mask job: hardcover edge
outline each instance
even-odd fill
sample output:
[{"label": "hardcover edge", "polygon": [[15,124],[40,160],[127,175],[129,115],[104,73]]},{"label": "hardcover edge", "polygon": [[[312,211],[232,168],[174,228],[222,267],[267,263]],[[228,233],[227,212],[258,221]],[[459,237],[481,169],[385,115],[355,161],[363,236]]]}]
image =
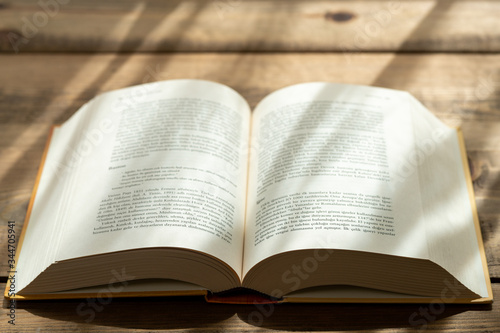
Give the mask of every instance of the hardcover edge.
[{"label": "hardcover edge", "polygon": [[493,294],[489,272],[481,230],[480,225],[475,198],[472,179],[469,166],[464,137],[461,128],[457,127],[456,129],[463,167],[467,185],[474,223],[478,245],[482,262],[485,281],[488,293],[489,296],[474,300],[470,303],[493,303]]}]

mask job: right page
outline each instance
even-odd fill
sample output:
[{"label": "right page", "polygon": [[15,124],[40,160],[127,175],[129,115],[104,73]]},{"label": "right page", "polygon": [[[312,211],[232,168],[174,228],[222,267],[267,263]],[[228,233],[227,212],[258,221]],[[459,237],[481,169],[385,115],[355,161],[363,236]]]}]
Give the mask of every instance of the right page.
[{"label": "right page", "polygon": [[[418,110],[421,106],[407,93],[388,89],[328,83],[307,83],[284,88],[266,97],[254,111],[252,126],[252,152],[249,163],[250,167],[245,246],[244,274],[261,261],[274,255],[294,250],[326,248],[361,251],[420,259],[430,259],[458,277],[465,285],[480,294],[485,289],[471,282],[478,277],[468,277],[458,256],[449,254],[446,245],[467,242],[467,250],[478,252],[470,206],[456,210],[464,202],[469,203],[467,189],[455,130],[447,128],[426,110]],[[433,168],[444,166],[434,164],[447,163],[444,169],[453,168],[453,175],[448,178],[464,182],[452,189],[443,188],[444,184],[430,183]],[[456,235],[447,235],[454,212],[468,211],[468,216],[456,225],[468,229]],[[435,147],[442,143],[453,150],[444,159],[429,163],[425,172],[420,168],[430,155],[442,153]],[[433,205],[435,199],[443,199],[448,191],[456,191],[459,199],[450,201],[445,205]],[[473,255],[473,266],[481,265],[480,255]],[[436,208],[447,212],[430,218]],[[442,224],[438,220],[443,217],[449,219]],[[440,238],[454,239],[440,243]],[[428,197],[429,193],[436,193],[436,198]],[[420,191],[424,182],[426,191]]]},{"label": "right page", "polygon": [[[414,157],[408,156],[406,164],[415,167],[407,170],[418,172],[419,186],[422,201],[423,219],[425,223],[426,235],[430,260],[443,267],[467,287],[483,297],[492,296],[492,292],[477,213],[467,157],[463,140],[460,130],[447,127],[412,96],[408,95],[410,103],[415,140]],[[401,168],[399,176],[400,186],[404,186],[405,172]]]}]

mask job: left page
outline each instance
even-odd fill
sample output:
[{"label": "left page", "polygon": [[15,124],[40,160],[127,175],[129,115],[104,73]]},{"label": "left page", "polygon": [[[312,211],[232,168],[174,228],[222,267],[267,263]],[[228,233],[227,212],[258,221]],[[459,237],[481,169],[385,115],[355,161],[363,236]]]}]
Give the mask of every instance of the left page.
[{"label": "left page", "polygon": [[[239,275],[241,271],[247,168],[246,148],[249,132],[250,110],[247,103],[238,93],[226,86],[212,82],[196,80],[173,80],[134,87],[103,94],[89,102],[61,127],[55,131],[45,164],[19,260],[18,270],[23,272],[19,288],[27,284],[53,262],[105,253],[151,247],[173,247],[203,252],[226,263]],[[41,238],[34,230],[44,233]]]}]

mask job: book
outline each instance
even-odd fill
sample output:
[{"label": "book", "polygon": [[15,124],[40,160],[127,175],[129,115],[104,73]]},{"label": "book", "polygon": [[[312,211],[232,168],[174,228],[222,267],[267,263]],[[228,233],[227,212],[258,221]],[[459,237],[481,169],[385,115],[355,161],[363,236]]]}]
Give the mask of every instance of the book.
[{"label": "book", "polygon": [[406,302],[483,303],[492,301],[492,293],[461,130],[447,126],[407,92],[381,88],[321,82],[304,83],[283,88],[265,97],[252,111],[243,97],[228,86],[203,80],[168,80],[102,93],[84,105],[65,123],[52,129],[42,160],[5,296],[14,299],[80,298],[105,293],[115,296],[201,295],[214,302],[247,302],[263,296],[270,302]]}]

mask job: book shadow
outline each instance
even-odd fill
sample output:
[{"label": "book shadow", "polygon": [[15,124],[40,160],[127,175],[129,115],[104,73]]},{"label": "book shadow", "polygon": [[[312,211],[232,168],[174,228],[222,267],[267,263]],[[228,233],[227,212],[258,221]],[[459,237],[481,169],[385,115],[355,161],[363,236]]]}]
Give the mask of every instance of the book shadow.
[{"label": "book shadow", "polygon": [[[309,331],[377,329],[388,328],[403,328],[424,329],[431,326],[439,326],[444,319],[470,311],[489,311],[493,308],[490,304],[472,305],[448,304],[437,303],[427,304],[259,304],[250,305],[218,304],[206,303],[202,297],[155,297],[151,298],[112,298],[108,304],[101,304],[85,300],[24,301],[16,304],[16,309],[22,309],[36,316],[56,321],[64,321],[63,328],[79,328],[95,326],[103,326],[134,329],[211,329],[255,327],[277,330],[305,330]],[[466,321],[471,318],[467,315],[460,320]],[[4,308],[8,306],[4,299]]]},{"label": "book shadow", "polygon": [[240,311],[237,316],[243,321],[252,325],[275,330],[297,330],[314,331],[337,330],[347,331],[356,330],[374,330],[388,328],[400,328],[425,329],[430,326],[439,325],[441,320],[469,311],[489,311],[493,308],[490,304],[482,305],[437,304],[310,304],[280,304],[273,307],[265,306],[255,306],[247,312]]},{"label": "book shadow", "polygon": [[[135,329],[176,329],[214,327],[219,323],[226,320],[235,314],[234,309],[231,305],[216,306],[206,303],[203,297],[197,296],[186,296],[182,297],[160,297],[138,298],[111,298],[108,304],[98,303],[95,299],[71,300],[24,301],[16,303],[16,310],[21,309],[39,317],[46,318],[51,322],[60,321],[65,322],[60,326],[65,329],[94,329],[98,326]],[[8,305],[4,299],[4,308]],[[19,324],[23,321],[19,317]]]}]

